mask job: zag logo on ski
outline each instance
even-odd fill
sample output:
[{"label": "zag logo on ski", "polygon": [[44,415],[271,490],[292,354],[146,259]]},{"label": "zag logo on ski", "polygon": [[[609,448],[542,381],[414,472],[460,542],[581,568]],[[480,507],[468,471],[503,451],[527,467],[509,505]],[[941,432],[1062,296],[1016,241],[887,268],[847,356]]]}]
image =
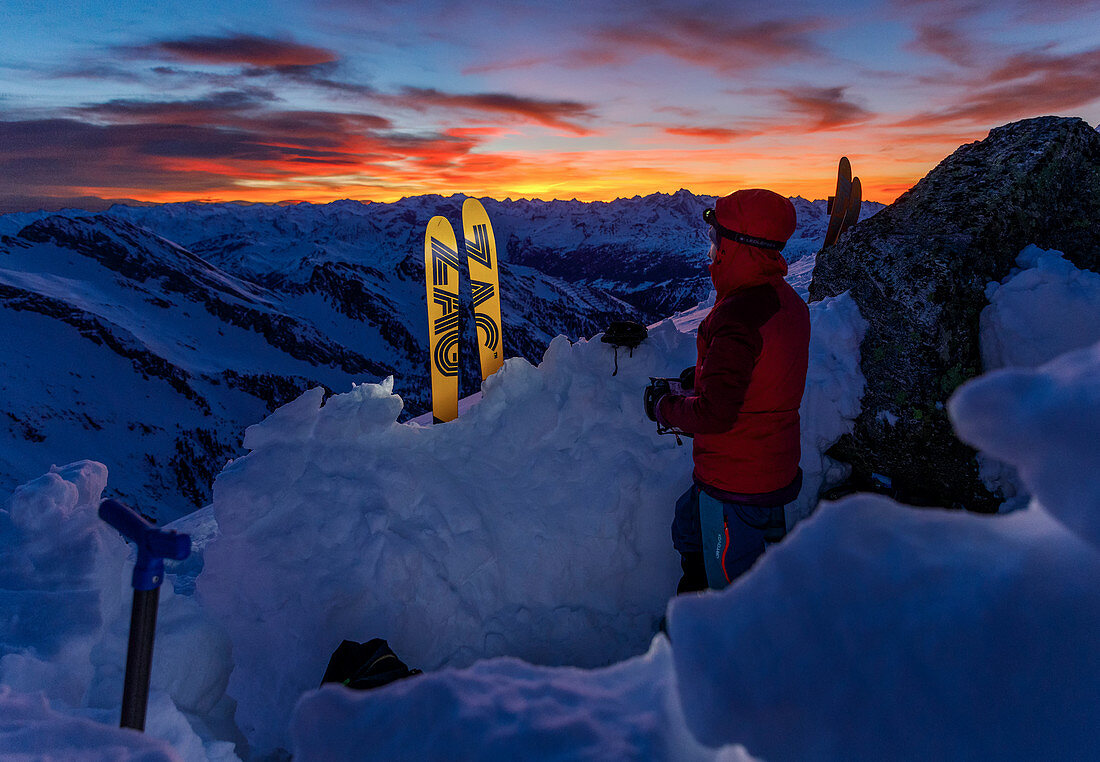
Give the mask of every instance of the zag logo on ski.
[{"label": "zag logo on ski", "polygon": [[[429,221],[425,235],[425,265],[433,419],[436,423],[454,420],[458,413],[458,392],[460,325],[458,308],[461,261],[453,228],[445,217],[435,216]],[[501,326],[498,263],[493,229],[482,204],[475,199],[465,199],[462,212],[464,240],[470,279],[476,331],[479,341],[479,359],[483,381],[503,365],[503,335]]]},{"label": "zag logo on ski", "polygon": [[479,359],[483,381],[500,368],[503,362],[501,341],[502,337],[499,286],[498,261],[493,230],[487,214],[480,201],[468,197],[464,202],[462,212],[463,230],[471,282],[475,323],[479,340]]},{"label": "zag logo on ski", "polygon": [[451,224],[445,217],[435,216],[428,223],[425,235],[425,264],[431,386],[434,422],[447,422],[457,417],[460,326],[458,313],[460,265],[455,235]]}]

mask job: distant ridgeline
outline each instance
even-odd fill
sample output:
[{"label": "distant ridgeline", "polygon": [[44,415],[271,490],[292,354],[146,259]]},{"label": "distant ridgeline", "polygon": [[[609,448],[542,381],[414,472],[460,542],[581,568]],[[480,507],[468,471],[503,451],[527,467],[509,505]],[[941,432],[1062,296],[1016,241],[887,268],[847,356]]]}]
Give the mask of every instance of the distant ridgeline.
[{"label": "distant ridgeline", "polygon": [[[0,321],[10,346],[1,359],[5,406],[0,421],[0,489],[8,490],[58,464],[89,457],[105,461],[121,497],[170,518],[209,501],[212,478],[239,449],[244,428],[312,386],[344,391],[354,382],[375,381],[393,374],[408,418],[429,410],[422,245],[425,223],[436,213],[458,221],[463,197],[422,196],[388,204],[341,201],[323,205],[173,204],[137,207],[117,206],[98,214],[72,210],[0,216]],[[701,213],[714,200],[682,191],[603,203],[486,200],[500,250],[506,357],[521,356],[537,363],[553,336],[590,337],[621,317],[649,324],[704,300],[710,289],[705,256],[708,245]],[[792,260],[817,251],[826,221],[824,203],[795,199],[801,224],[785,255]],[[463,397],[478,389],[468,281],[463,287]]]}]

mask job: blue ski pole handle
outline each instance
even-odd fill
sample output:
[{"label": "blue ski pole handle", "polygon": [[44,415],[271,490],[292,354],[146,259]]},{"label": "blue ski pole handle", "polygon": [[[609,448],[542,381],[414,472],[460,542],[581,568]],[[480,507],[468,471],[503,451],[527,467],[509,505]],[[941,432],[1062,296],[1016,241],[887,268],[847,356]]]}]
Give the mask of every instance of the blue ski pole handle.
[{"label": "blue ski pole handle", "polygon": [[137,559],[133,574],[132,583],[134,590],[151,590],[159,587],[164,578],[164,560],[182,560],[187,558],[191,551],[191,540],[189,535],[156,527],[148,522],[134,509],[118,501],[109,499],[101,503],[98,512],[99,517],[119,532],[128,540],[134,543],[137,549]]}]

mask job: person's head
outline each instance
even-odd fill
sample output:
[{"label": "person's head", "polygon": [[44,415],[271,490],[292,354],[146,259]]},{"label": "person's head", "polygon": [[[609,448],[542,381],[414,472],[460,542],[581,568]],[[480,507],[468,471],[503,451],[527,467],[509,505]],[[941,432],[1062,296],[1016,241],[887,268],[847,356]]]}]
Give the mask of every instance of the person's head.
[{"label": "person's head", "polygon": [[786,265],[780,253],[796,226],[795,210],[789,199],[771,191],[762,189],[738,190],[717,200],[713,209],[705,210],[704,219],[709,224],[712,245],[708,253],[711,263],[710,270],[716,288],[721,294],[733,287],[786,274]]}]

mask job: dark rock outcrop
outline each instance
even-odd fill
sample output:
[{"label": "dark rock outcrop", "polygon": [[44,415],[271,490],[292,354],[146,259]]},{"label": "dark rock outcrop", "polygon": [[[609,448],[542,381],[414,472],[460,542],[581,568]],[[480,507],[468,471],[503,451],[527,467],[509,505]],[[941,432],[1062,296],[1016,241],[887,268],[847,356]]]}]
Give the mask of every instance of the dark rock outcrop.
[{"label": "dark rock outcrop", "polygon": [[809,292],[812,301],[850,291],[870,325],[862,346],[862,367],[868,385],[854,433],[841,439],[830,454],[853,465],[857,476],[889,475],[903,498],[915,503],[995,510],[998,501],[979,480],[973,451],[954,436],[943,405],[956,386],[981,372],[978,316],[987,302],[983,293],[988,282],[1005,278],[1019,253],[1028,243],[1062,251],[1077,267],[1100,270],[1100,135],[1080,118],[1041,117],[998,127],[985,140],[961,147],[888,208],[856,226],[835,245],[819,254]]}]

